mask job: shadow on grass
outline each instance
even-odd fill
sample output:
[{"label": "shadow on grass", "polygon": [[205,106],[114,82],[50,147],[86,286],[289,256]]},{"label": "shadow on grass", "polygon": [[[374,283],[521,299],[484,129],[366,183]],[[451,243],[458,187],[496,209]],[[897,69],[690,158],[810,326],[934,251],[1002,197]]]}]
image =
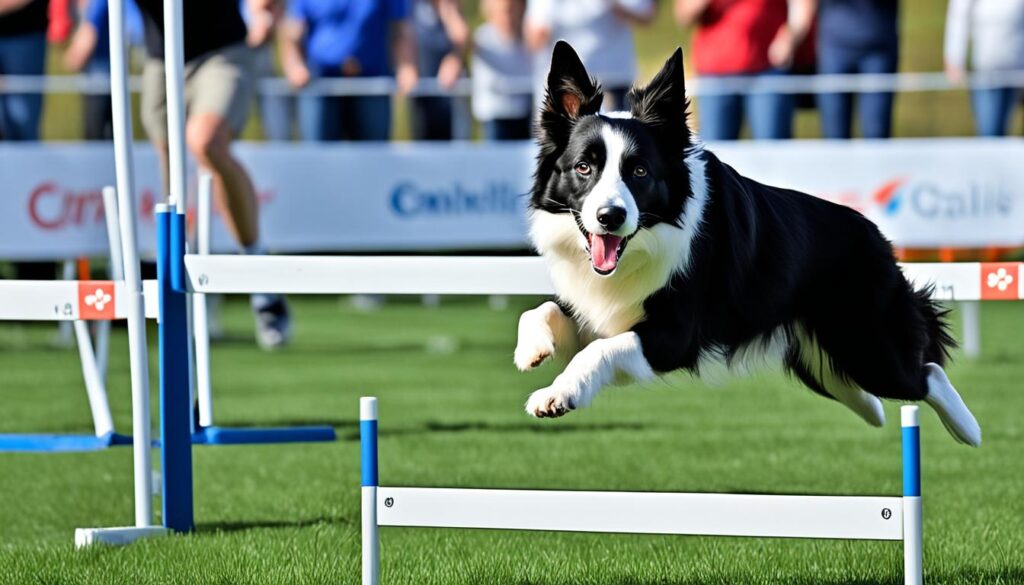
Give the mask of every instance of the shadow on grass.
[{"label": "shadow on grass", "polygon": [[[310,356],[365,356],[414,353],[425,353],[433,355],[450,355],[467,351],[501,351],[510,355],[514,345],[504,341],[491,342],[478,340],[470,340],[451,335],[438,335],[433,338],[414,341],[406,341],[390,343],[348,343],[342,342],[334,343],[302,342],[299,346],[283,348],[276,353],[282,356],[300,355],[304,358]],[[230,338],[218,340],[214,345],[214,350],[218,347],[229,348],[257,348],[253,337],[231,336]],[[431,346],[439,339],[452,345],[442,345],[437,349]],[[511,368],[511,357],[509,363]]]},{"label": "shadow on grass", "polygon": [[359,421],[354,419],[326,416],[312,418],[276,418],[272,420],[257,421],[249,420],[234,420],[224,423],[218,422],[217,426],[230,429],[259,428],[301,427],[312,426],[332,426],[339,430],[352,429],[358,429]]},{"label": "shadow on grass", "polygon": [[[607,423],[564,425],[547,425],[534,422],[510,423],[464,422],[447,422],[429,421],[421,425],[413,427],[380,430],[379,435],[383,437],[394,437],[411,436],[432,433],[490,432],[499,433],[528,433],[553,434],[599,432],[625,430],[635,431],[652,428],[651,426],[634,423]],[[359,441],[359,434],[357,430],[341,435],[341,440]]]},{"label": "shadow on grass", "polygon": [[265,520],[243,521],[229,521],[209,523],[201,523],[196,525],[196,533],[203,534],[230,533],[264,529],[282,529],[305,528],[321,525],[348,525],[352,522],[340,517],[318,517],[295,520]]}]

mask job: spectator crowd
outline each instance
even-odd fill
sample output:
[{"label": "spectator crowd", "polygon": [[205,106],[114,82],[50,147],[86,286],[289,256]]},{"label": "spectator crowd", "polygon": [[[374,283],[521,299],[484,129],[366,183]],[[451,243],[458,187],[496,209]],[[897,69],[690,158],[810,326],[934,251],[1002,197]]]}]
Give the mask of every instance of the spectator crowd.
[{"label": "spectator crowd", "polygon": [[[185,140],[192,157],[213,177],[215,202],[241,254],[263,254],[255,190],[249,173],[233,155],[230,144],[242,134],[256,102],[264,136],[274,141],[386,141],[392,136],[392,93],[408,98],[409,126],[413,140],[468,138],[472,115],[486,140],[528,140],[554,42],[566,39],[605,88],[605,109],[628,109],[628,89],[638,77],[635,37],[659,15],[658,0],[478,0],[482,22],[474,29],[465,17],[463,0],[183,0]],[[894,74],[898,69],[900,45],[899,0],[663,0],[679,31],[692,28],[692,63],[702,89],[697,100],[697,130],[705,140],[738,140],[745,125],[753,139],[792,138],[796,108],[817,107],[823,138],[850,139],[856,122],[862,137],[880,139],[891,136],[894,96],[892,92],[799,94],[780,91],[770,83],[793,74]],[[969,72],[985,76],[986,82],[972,87],[971,99],[978,133],[989,136],[1006,135],[1019,90],[1000,83],[1002,72],[1024,70],[1024,0],[949,0],[944,51],[947,77],[961,84]],[[0,76],[43,76],[47,70],[47,47],[59,43],[63,69],[106,80],[110,72],[108,0],[0,0]],[[163,0],[126,0],[127,41],[141,53],[141,122],[161,161],[166,188],[168,161],[167,97],[165,89]],[[0,92],[0,141],[38,141],[44,100],[40,92]],[[281,295],[258,294],[251,297],[259,345],[272,350],[288,342],[292,325],[287,304]],[[112,139],[110,95],[87,95],[83,97],[84,135],[88,140]],[[385,81],[382,91],[334,91],[333,80]],[[260,80],[276,80],[282,91],[259,91]],[[470,101],[454,88],[469,85]]]},{"label": "spectator crowd", "polygon": [[[204,44],[190,37],[238,40],[227,60],[239,66],[249,88],[232,97],[230,131],[239,132],[255,95],[264,135],[271,140],[388,140],[392,134],[392,99],[385,93],[335,95],[332,91],[302,90],[319,79],[391,78],[398,95],[409,97],[409,130],[415,140],[445,140],[469,137],[470,113],[480,124],[482,137],[489,140],[526,139],[530,134],[532,112],[541,92],[550,48],[557,39],[567,39],[606,88],[606,108],[622,108],[638,70],[634,38],[657,17],[659,0],[478,0],[482,23],[473,30],[464,13],[463,0],[184,0],[189,63],[215,77],[212,67],[197,67],[199,62],[210,60],[219,40]],[[737,140],[744,125],[754,139],[784,139],[792,136],[794,112],[801,107],[816,107],[820,113],[822,138],[851,138],[856,124],[863,138],[890,137],[894,96],[892,92],[798,94],[757,90],[758,80],[794,74],[889,74],[899,70],[899,0],[666,0],[680,29],[692,29],[692,64],[706,92],[697,99],[698,127],[705,140]],[[44,75],[48,43],[64,43],[63,69],[99,77],[109,75],[107,0],[0,0],[0,75]],[[969,72],[988,74],[1024,69],[1024,0],[949,0],[944,49],[947,76],[960,84]],[[1019,96],[1016,88],[1000,86],[997,76],[970,94],[978,134],[1004,136]],[[39,93],[0,93],[0,140],[37,140],[43,99]],[[158,9],[148,21],[133,0],[127,0],[128,41],[148,49],[143,82],[155,85],[162,51],[153,33],[161,23]],[[111,128],[109,96],[84,96],[83,123],[85,139],[110,139]],[[257,79],[284,79],[293,91],[256,92]],[[471,100],[449,93],[465,77],[470,78]],[[747,80],[752,91],[730,93],[737,77]],[[148,133],[159,142],[162,131],[143,116]],[[434,92],[415,92],[424,79],[432,79]],[[137,1],[157,9],[160,2]]]}]

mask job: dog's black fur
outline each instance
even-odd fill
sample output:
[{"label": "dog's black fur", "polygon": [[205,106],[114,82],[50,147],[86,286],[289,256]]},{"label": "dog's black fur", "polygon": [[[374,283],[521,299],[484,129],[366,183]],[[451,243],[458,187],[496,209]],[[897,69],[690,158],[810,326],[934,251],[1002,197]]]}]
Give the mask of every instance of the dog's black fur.
[{"label": "dog's black fur", "polygon": [[[611,126],[630,138],[636,146],[635,164],[647,168],[643,176],[633,176],[626,162],[620,171],[640,210],[640,231],[664,222],[697,232],[686,265],[643,302],[644,318],[632,326],[641,343],[644,357],[655,371],[697,370],[701,358],[716,352],[729,360],[738,349],[766,342],[771,333],[782,331],[790,342],[784,365],[812,390],[829,397],[818,376],[799,359],[800,342],[812,339],[836,374],[877,397],[917,401],[928,395],[924,363],[944,363],[954,342],[948,333],[943,310],[930,299],[929,290],[915,290],[895,263],[892,247],[873,223],[854,210],[800,192],[764,185],[745,177],[704,149],[687,128],[687,111],[681,51],[677,50],[654,80],[645,88],[634,88],[628,96],[631,118],[598,115],[603,98],[599,84],[590,78],[576,54],[566,43],[556,47],[538,131],[539,151],[530,207],[547,213],[577,213],[592,184],[604,169],[601,127]],[[693,191],[686,157],[702,157],[709,197],[699,226],[683,225],[682,216]],[[588,178],[572,170],[583,159],[595,170]],[[576,309],[561,298],[568,315]]]}]

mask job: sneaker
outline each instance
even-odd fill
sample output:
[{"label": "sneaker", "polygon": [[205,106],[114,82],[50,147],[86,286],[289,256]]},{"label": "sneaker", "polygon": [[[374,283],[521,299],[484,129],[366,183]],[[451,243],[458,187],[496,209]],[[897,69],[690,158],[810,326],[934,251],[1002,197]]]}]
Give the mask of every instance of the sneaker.
[{"label": "sneaker", "polygon": [[[291,336],[291,322],[289,310],[283,296],[275,295],[268,300],[265,295],[253,295],[253,307],[256,324],[256,342],[262,349],[270,351],[282,348],[289,343]],[[257,306],[257,299],[266,301]]]}]

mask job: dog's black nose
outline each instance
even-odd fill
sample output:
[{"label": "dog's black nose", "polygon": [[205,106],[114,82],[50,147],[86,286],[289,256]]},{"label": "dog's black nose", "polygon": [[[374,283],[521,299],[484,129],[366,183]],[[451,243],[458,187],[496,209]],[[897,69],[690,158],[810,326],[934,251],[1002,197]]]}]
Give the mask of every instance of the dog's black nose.
[{"label": "dog's black nose", "polygon": [[624,208],[616,206],[606,206],[597,210],[597,220],[600,225],[610,232],[614,232],[622,226],[626,219],[627,213]]}]

